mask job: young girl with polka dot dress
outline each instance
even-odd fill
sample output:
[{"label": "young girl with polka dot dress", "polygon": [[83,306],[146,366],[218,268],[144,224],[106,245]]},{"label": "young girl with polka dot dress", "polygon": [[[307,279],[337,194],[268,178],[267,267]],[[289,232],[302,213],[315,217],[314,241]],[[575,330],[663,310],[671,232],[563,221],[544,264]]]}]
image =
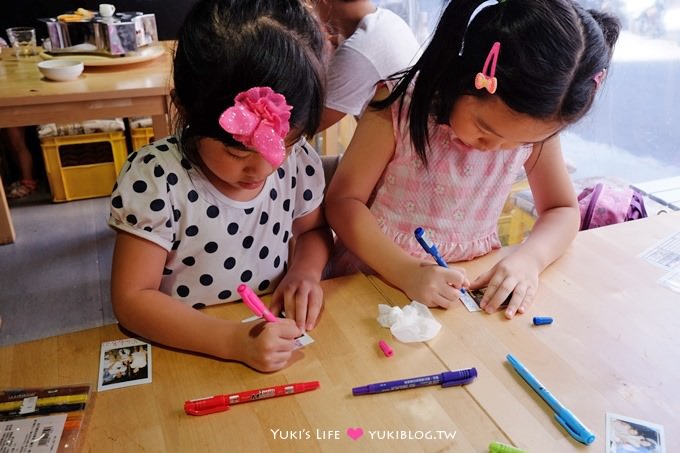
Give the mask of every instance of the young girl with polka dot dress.
[{"label": "young girl with polka dot dress", "polygon": [[[538,287],[540,273],[566,250],[578,231],[580,220],[578,204],[561,152],[559,132],[586,115],[605,79],[620,26],[619,20],[607,14],[585,9],[576,0],[455,0],[447,3],[432,39],[414,66],[385,82],[361,120],[328,189],[326,201],[328,219],[341,242],[331,261],[331,276],[356,268],[375,272],[405,292],[407,296],[429,306],[447,308],[457,302],[461,287],[487,288],[480,305],[489,313],[497,311],[506,298],[513,294],[504,314],[508,319],[530,308]],[[524,169],[535,201],[538,218],[526,241],[504,254],[498,262],[470,283],[461,268],[437,266],[415,239],[414,230],[421,226],[447,262],[469,260],[501,247],[496,226],[512,185]]]},{"label": "young girl with polka dot dress", "polygon": [[[286,366],[295,347],[294,339],[317,324],[324,299],[319,283],[333,241],[321,209],[324,179],[320,158],[303,137],[313,135],[319,124],[324,98],[324,36],[302,1],[266,0],[200,0],[189,12],[180,30],[173,68],[174,85],[173,100],[177,108],[177,134],[152,143],[131,154],[113,190],[109,223],[117,231],[112,273],[112,303],[120,324],[143,337],[169,346],[242,362],[260,371],[273,371]],[[204,306],[241,299],[236,290],[243,283],[258,293],[273,292],[271,309],[276,315],[284,310],[287,318],[277,322],[245,323],[212,317],[198,310]]]}]

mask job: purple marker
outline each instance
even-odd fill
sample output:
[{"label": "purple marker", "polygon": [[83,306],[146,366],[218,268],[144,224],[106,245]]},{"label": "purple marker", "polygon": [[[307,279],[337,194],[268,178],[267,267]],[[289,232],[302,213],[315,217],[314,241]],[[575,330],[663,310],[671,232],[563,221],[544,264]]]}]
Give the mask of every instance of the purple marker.
[{"label": "purple marker", "polygon": [[352,392],[354,396],[387,392],[440,384],[443,388],[448,387],[468,384],[477,377],[477,371],[474,367],[472,368],[452,371],[448,371],[438,374],[418,377],[377,383],[367,385],[353,388]]}]

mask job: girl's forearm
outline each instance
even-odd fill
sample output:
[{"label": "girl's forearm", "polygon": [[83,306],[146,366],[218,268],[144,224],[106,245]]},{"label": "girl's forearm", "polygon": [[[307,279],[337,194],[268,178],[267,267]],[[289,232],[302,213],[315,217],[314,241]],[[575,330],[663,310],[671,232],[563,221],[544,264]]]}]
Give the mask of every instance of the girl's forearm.
[{"label": "girl's forearm", "polygon": [[329,259],[333,244],[333,240],[331,232],[327,225],[304,232],[295,238],[295,244],[289,264],[289,271],[301,272],[313,276],[319,282],[323,271]]},{"label": "girl's forearm", "polygon": [[546,211],[540,215],[528,237],[524,243],[520,246],[522,253],[532,256],[536,261],[538,268],[542,271],[562,255],[571,243],[577,234],[580,223],[580,215],[577,207],[558,207]]},{"label": "girl's forearm", "polygon": [[409,266],[418,265],[419,261],[407,253],[385,235],[380,228],[374,216],[368,209],[365,204],[357,200],[345,198],[337,200],[332,207],[327,210],[328,221],[347,247],[366,264],[391,283],[399,287],[404,278],[404,272],[408,272]]}]

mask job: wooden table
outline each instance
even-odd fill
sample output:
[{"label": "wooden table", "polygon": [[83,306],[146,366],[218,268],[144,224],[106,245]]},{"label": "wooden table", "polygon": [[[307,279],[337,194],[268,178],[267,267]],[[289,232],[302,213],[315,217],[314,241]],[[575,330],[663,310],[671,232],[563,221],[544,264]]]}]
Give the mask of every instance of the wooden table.
[{"label": "wooden table", "polygon": [[[531,452],[604,451],[607,411],[664,425],[668,452],[680,450],[680,296],[656,283],[666,271],[638,257],[639,253],[680,229],[680,212],[582,232],[563,257],[543,273],[535,304],[526,314],[508,322],[499,314],[468,313],[463,307],[432,311],[443,327],[438,336],[426,343],[401,344],[376,322],[378,303],[404,305],[409,302],[404,295],[375,278],[358,275],[322,282],[327,300],[322,322],[311,334],[316,341],[299,352],[298,360],[283,371],[263,375],[242,365],[153,346],[153,383],[97,393],[84,440],[84,451],[294,451],[485,452],[491,440],[513,444]],[[126,337],[116,325],[0,348],[0,388],[90,383],[96,386],[100,342]],[[234,406],[227,412],[200,417],[185,416],[181,407],[186,399],[309,380],[319,380],[322,388],[307,393]],[[596,441],[588,447],[576,442],[554,421],[552,412],[506,363],[508,352],[520,359],[549,390],[596,434]],[[480,376],[468,386],[448,388],[430,387],[353,398],[350,388],[371,383],[475,366]],[[239,320],[251,315],[241,303],[206,308],[211,315]],[[485,269],[507,251],[502,250],[464,265],[471,277]],[[386,359],[375,345],[383,338],[394,348],[394,356]],[[537,327],[530,324],[532,316],[553,316],[553,325]],[[347,428],[362,428],[365,434],[355,441],[348,437]]]},{"label": "wooden table", "polygon": [[[47,123],[65,123],[96,119],[137,116],[152,116],[155,137],[167,136],[169,131],[171,52],[149,61],[117,66],[87,66],[83,74],[76,81],[54,82],[43,78],[35,65],[42,60],[39,56],[18,60],[13,56],[10,49],[5,49],[0,58],[0,127],[25,126]],[[12,243],[16,237],[2,184],[0,179],[0,244]],[[172,43],[163,43],[167,50],[171,48]]]},{"label": "wooden table", "polygon": [[[433,310],[443,329],[428,345],[448,367],[475,366],[479,373],[478,380],[464,389],[484,409],[513,444],[530,452],[605,451],[606,428],[605,419],[607,411],[664,425],[668,452],[680,450],[680,294],[660,285],[657,280],[667,272],[637,256],[644,250],[680,230],[680,212],[581,232],[565,255],[544,272],[534,306],[524,315],[507,322],[501,313],[489,315],[480,312],[470,313],[462,306],[447,311]],[[550,409],[507,363],[506,356],[509,352],[519,359],[548,389],[562,403],[596,434],[596,441],[587,447],[573,440],[555,420]],[[471,262],[461,264],[473,278],[497,261],[506,249]],[[389,287],[374,277],[369,278],[392,303],[400,306],[409,303],[404,294]],[[545,326],[532,326],[532,316],[552,316],[555,324]]]},{"label": "wooden table", "polygon": [[[464,387],[442,388],[438,386],[354,397],[351,393],[352,387],[383,381],[438,373],[446,368],[426,343],[402,344],[391,338],[391,333],[377,322],[378,304],[387,302],[366,276],[358,275],[323,282],[326,304],[322,322],[311,334],[315,342],[299,351],[298,360],[284,370],[270,374],[258,373],[243,365],[155,346],[152,351],[153,383],[96,393],[90,424],[85,428],[84,451],[233,452],[336,452],[359,451],[383,452],[485,451],[491,440],[508,442],[508,438]],[[96,387],[101,342],[126,337],[116,325],[0,348],[0,388],[91,383]],[[183,411],[184,400],[307,380],[320,380],[320,389],[306,393],[233,406],[229,411],[200,417],[186,415]],[[243,319],[251,315],[241,303],[206,308],[209,313],[217,317]],[[382,338],[394,348],[394,357],[386,358],[376,345]],[[365,434],[355,441],[348,437],[347,428],[362,428]],[[463,354],[455,363],[457,369],[476,365]]]}]

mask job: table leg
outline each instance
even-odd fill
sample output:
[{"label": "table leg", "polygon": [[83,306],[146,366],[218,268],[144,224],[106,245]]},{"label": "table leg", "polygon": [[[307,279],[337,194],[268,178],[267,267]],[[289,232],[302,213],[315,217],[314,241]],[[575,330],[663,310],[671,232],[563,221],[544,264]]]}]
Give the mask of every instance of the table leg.
[{"label": "table leg", "polygon": [[0,179],[0,245],[13,243],[15,240],[15,233],[11,218],[9,207],[5,194],[1,176]]}]

